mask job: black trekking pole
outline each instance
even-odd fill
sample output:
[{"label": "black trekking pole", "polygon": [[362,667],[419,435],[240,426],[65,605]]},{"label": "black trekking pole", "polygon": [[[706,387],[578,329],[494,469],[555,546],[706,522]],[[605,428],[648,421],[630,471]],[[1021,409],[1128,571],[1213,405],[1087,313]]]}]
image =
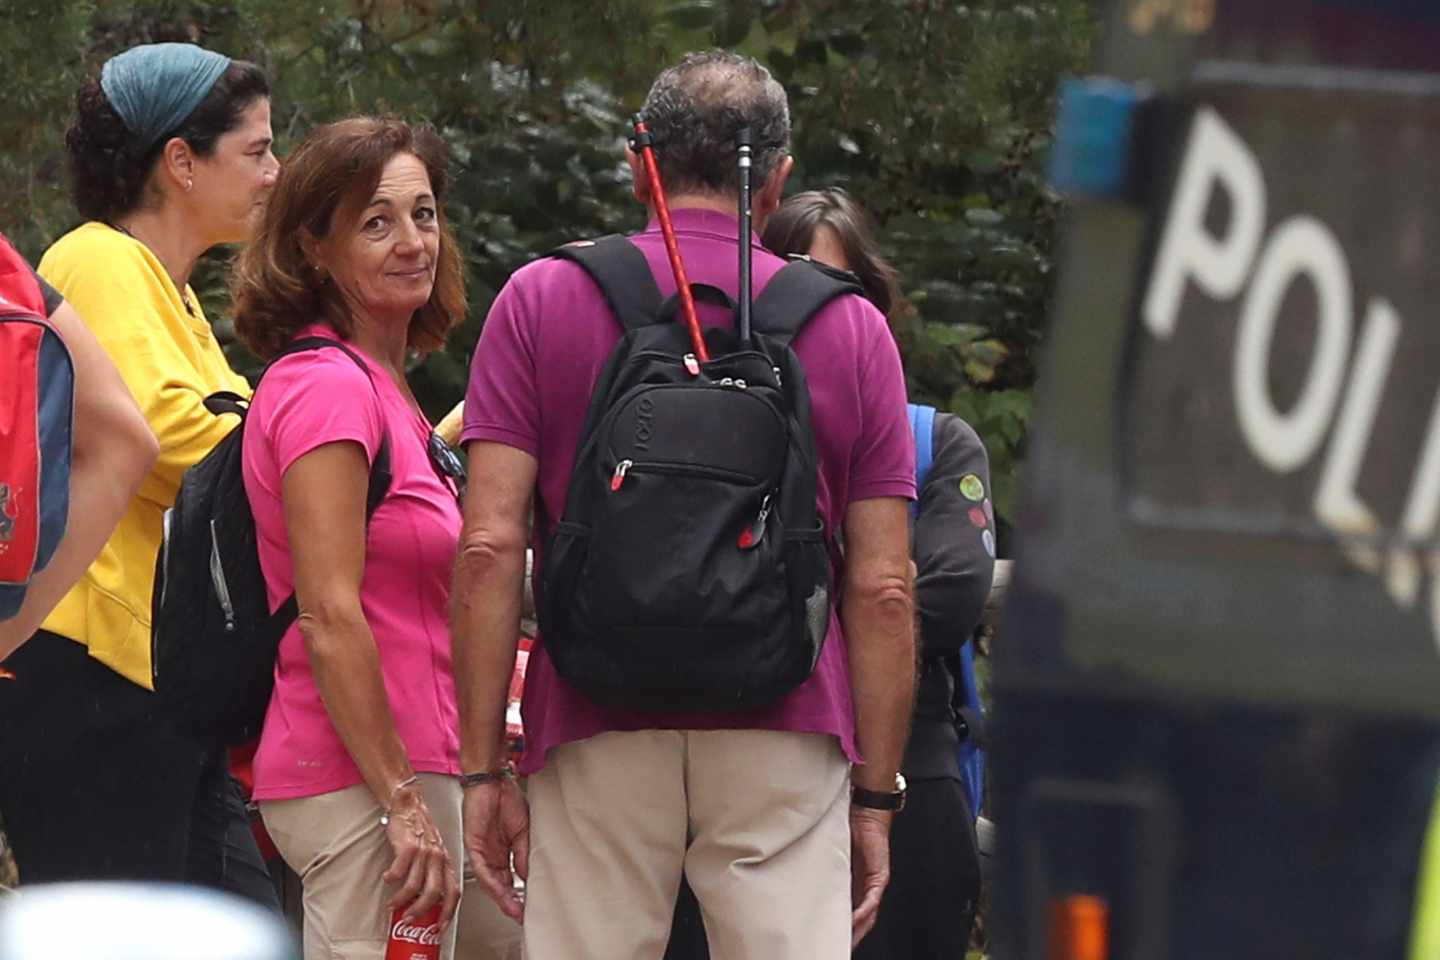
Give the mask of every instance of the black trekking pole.
[{"label": "black trekking pole", "polygon": [[751,340],[751,305],[752,267],[751,233],[752,213],[751,207],[752,139],[750,127],[742,126],[736,136],[739,182],[739,302],[738,331],[741,344],[748,347]]}]

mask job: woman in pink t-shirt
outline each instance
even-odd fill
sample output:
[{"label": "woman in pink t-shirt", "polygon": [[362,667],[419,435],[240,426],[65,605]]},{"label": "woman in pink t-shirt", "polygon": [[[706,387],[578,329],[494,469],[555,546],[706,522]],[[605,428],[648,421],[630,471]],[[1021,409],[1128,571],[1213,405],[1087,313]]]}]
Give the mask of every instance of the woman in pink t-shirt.
[{"label": "woman in pink t-shirt", "polygon": [[[237,333],[261,359],[274,359],[299,337],[341,340],[348,349],[322,347],[282,356],[266,371],[247,417],[243,478],[256,520],[261,563],[272,607],[295,592],[301,615],[279,644],[274,690],[254,763],[254,795],[276,847],[303,881],[305,957],[382,957],[392,923],[423,927],[430,909],[441,908],[442,956],[450,957],[461,864],[458,722],[447,617],[449,578],[461,522],[456,462],[434,437],[403,375],[409,350],[435,350],[466,311],[461,260],[440,208],[446,184],[446,149],[434,131],[387,120],[351,119],[316,129],[287,160],[256,237],[237,265],[234,281]],[[391,473],[387,493],[367,521],[367,490],[382,447]]]}]

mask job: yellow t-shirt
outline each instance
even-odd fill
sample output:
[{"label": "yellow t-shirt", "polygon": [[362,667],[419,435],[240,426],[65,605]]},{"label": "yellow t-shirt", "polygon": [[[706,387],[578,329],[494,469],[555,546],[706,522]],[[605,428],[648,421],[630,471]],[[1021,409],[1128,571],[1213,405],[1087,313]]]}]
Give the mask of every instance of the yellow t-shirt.
[{"label": "yellow t-shirt", "polygon": [[155,562],[161,540],[163,511],[174,504],[182,474],[236,426],[235,418],[213,415],[202,405],[205,396],[222,389],[250,395],[246,380],[231,370],[192,291],[185,291],[196,312],[192,317],[162,264],[145,245],[105,224],[89,222],[72,231],[51,246],[39,263],[39,272],[76,309],[119,370],[160,444],[160,457],[96,560],[43,624],[45,629],[85,644],[91,655],[137,684],[151,688],[150,610]]}]

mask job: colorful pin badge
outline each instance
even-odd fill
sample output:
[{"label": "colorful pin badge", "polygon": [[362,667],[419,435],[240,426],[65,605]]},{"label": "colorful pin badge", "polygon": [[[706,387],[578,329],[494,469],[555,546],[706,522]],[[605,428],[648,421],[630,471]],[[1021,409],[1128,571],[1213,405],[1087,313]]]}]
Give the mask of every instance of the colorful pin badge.
[{"label": "colorful pin badge", "polygon": [[985,529],[988,527],[988,521],[984,510],[979,507],[974,507],[969,510],[968,515],[971,522],[976,528]]},{"label": "colorful pin badge", "polygon": [[982,542],[988,555],[993,559],[996,555],[996,545],[994,535],[990,529],[985,529],[982,533]]},{"label": "colorful pin badge", "polygon": [[960,490],[966,498],[974,502],[980,502],[985,496],[984,484],[978,476],[972,473],[964,475],[959,482]]}]

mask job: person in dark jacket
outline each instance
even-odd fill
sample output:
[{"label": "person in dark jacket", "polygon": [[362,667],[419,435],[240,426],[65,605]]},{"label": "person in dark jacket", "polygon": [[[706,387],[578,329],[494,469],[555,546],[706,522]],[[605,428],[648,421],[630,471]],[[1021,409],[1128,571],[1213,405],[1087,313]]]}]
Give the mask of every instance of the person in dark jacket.
[{"label": "person in dark jacket", "polygon": [[[914,713],[902,769],[908,788],[906,805],[892,827],[891,879],[874,928],[853,952],[856,960],[956,960],[965,957],[982,881],[974,824],[959,765],[958,746],[969,731],[955,709],[961,650],[980,622],[993,577],[996,543],[987,451],[976,432],[960,417],[939,411],[933,421],[931,466],[918,491],[912,545],[915,564],[920,663]],[[800,193],[785,201],[767,223],[762,240],[766,247],[779,255],[802,255],[857,275],[867,297],[894,322],[904,308],[894,268],[882,257],[865,213],[844,190],[830,189]],[[665,960],[700,960],[710,955],[694,894],[682,883]]]},{"label": "person in dark jacket", "polygon": [[[912,544],[917,571],[916,600],[919,618],[920,669],[914,716],[902,770],[908,785],[907,804],[893,827],[891,884],[883,901],[876,927],[854,952],[859,960],[949,960],[965,956],[980,888],[980,866],[974,831],[975,812],[969,809],[956,752],[966,731],[955,710],[959,654],[980,621],[993,576],[996,541],[987,452],[977,434],[963,419],[948,413],[937,413],[933,426],[931,467],[919,492]],[[804,192],[787,200],[767,224],[762,242],[776,254],[802,254],[857,275],[869,298],[894,322],[903,308],[895,270],[882,257],[864,211],[841,189]]]},{"label": "person in dark jacket", "polygon": [[892,877],[874,932],[854,952],[859,960],[889,960],[964,957],[980,889],[980,866],[974,827],[976,812],[970,809],[958,761],[960,737],[969,733],[955,711],[959,649],[969,641],[982,615],[993,572],[994,525],[986,450],[976,433],[961,417],[937,412],[933,426],[933,462],[920,493],[913,543],[917,569],[916,596],[919,619],[920,668],[914,716],[902,770],[908,785],[907,805],[893,828]]}]

